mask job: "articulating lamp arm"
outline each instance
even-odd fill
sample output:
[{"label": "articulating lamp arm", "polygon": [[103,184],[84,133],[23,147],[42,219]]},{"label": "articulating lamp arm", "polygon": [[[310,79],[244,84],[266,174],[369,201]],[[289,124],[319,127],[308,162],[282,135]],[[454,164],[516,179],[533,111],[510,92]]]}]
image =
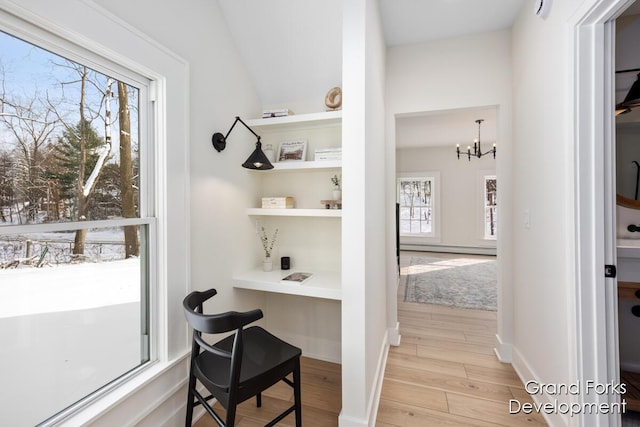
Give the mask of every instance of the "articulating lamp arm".
[{"label": "articulating lamp arm", "polygon": [[238,122],[242,123],[253,135],[257,137],[258,141],[260,141],[260,136],[255,133],[240,117],[236,116],[235,120],[226,135],[222,135],[221,133],[216,132],[212,137],[212,143],[215,149],[219,152],[224,150],[226,146],[226,141],[231,132],[237,123]]}]

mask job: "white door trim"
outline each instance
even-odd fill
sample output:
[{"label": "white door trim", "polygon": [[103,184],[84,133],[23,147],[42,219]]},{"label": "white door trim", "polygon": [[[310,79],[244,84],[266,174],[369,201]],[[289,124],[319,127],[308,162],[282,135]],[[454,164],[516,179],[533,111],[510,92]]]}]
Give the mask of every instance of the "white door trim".
[{"label": "white door trim", "polygon": [[[572,90],[574,167],[575,223],[575,329],[576,378],[585,381],[590,380],[603,384],[619,382],[619,362],[617,336],[617,292],[615,279],[604,279],[604,264],[615,264],[615,135],[613,70],[614,58],[615,19],[634,0],[597,0],[584,5],[575,15],[572,24],[572,73],[574,77]],[[620,419],[618,414],[580,415],[573,422],[581,426],[620,426]],[[580,404],[590,403],[607,404],[619,401],[619,396],[606,394],[601,395],[580,393],[576,398]]]}]

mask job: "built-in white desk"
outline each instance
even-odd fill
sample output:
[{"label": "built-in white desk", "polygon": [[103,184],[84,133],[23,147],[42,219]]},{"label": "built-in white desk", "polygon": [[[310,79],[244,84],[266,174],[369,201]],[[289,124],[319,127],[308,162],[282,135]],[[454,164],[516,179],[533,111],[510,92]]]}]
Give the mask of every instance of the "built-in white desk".
[{"label": "built-in white desk", "polygon": [[[275,270],[270,272],[266,272],[257,269],[233,276],[233,286],[236,288],[286,294],[341,301],[341,278],[338,272],[295,270]],[[311,277],[301,284],[293,283],[282,283],[281,279],[289,274],[300,271],[301,272],[313,273]]]}]

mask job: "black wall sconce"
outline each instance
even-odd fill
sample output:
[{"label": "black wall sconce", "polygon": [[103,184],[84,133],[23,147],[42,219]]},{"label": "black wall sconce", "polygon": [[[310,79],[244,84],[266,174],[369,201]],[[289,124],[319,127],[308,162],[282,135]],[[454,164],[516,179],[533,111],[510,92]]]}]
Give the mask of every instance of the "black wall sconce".
[{"label": "black wall sconce", "polygon": [[[636,81],[632,85],[624,100],[619,104],[616,105],[616,111],[615,115],[624,114],[630,112],[634,108],[640,107],[640,73],[638,73]],[[616,71],[616,74],[635,72],[640,71],[640,68],[636,68],[624,70]]]},{"label": "black wall sconce", "polygon": [[223,151],[226,146],[227,139],[237,122],[239,122],[247,128],[251,133],[257,137],[256,148],[249,157],[242,165],[244,167],[248,169],[259,170],[269,170],[274,168],[274,167],[261,149],[261,137],[254,132],[251,128],[238,117],[236,115],[235,120],[226,135],[217,132],[212,135],[212,143],[215,149],[219,152]]}]

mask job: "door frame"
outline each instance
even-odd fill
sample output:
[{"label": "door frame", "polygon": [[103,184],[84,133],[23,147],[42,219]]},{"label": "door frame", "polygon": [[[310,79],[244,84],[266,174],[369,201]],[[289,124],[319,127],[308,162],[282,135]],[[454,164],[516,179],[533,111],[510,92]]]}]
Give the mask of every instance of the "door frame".
[{"label": "door frame", "polygon": [[[595,0],[582,5],[571,22],[572,38],[572,73],[574,77],[571,96],[573,127],[575,217],[575,330],[576,378],[604,384],[620,382],[619,364],[617,310],[617,283],[615,279],[604,279],[604,265],[616,263],[615,205],[615,119],[612,108],[615,103],[614,73],[615,51],[615,19],[635,0]],[[580,415],[573,421],[582,426],[620,426],[620,418],[618,414]],[[607,394],[586,396],[582,394],[576,397],[582,403],[610,404],[619,401],[620,396]]]}]

